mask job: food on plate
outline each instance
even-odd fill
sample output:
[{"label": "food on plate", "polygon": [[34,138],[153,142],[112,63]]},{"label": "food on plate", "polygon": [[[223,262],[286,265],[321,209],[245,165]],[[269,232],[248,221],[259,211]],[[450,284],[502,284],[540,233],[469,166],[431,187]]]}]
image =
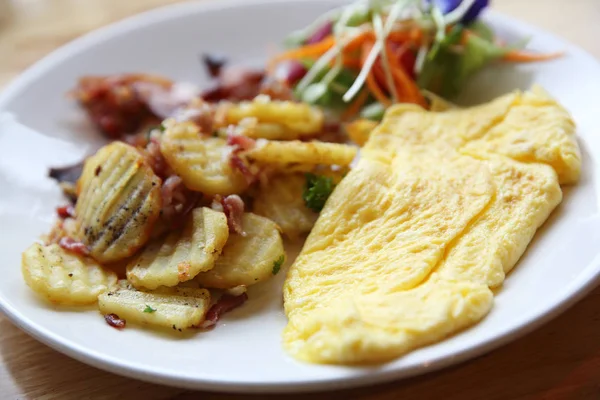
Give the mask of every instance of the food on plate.
[{"label": "food on plate", "polygon": [[[367,363],[388,361],[418,347],[437,341],[477,322],[489,312],[493,301],[492,288],[501,285],[507,272],[513,268],[535,233],[562,199],[559,181],[561,171],[569,170],[569,184],[578,178],[580,159],[571,118],[557,103],[536,89],[532,92],[516,92],[474,109],[427,112],[416,106],[397,105],[391,108],[364,147],[358,165],[342,180],[325,205],[299,256],[289,270],[284,289],[285,309],[289,321],[284,333],[284,346],[296,358],[315,363]],[[517,144],[523,148],[528,159],[507,150]],[[489,136],[500,144],[496,147],[473,145],[488,142]],[[515,131],[533,134],[516,136]],[[512,115],[521,122],[514,126]]]},{"label": "food on plate", "polygon": [[131,256],[146,243],[150,236],[161,209],[160,181],[139,151],[133,147],[120,142],[115,142],[106,146],[86,161],[77,187],[78,197],[75,209],[77,229],[74,239],[81,242],[85,247],[85,252],[89,252],[97,261],[106,263],[116,261]]},{"label": "food on plate", "polygon": [[55,243],[47,246],[35,243],[22,254],[22,271],[24,279],[30,288],[39,295],[54,304],[69,305],[83,305],[95,303],[99,295],[116,287],[118,279],[114,273],[101,267],[97,262],[89,257],[79,255],[65,250]]},{"label": "food on plate", "polygon": [[137,324],[161,327],[179,331],[189,328],[201,326],[205,319],[210,306],[210,293],[207,289],[184,288],[176,288],[171,291],[155,293],[138,291],[134,289],[120,289],[104,293],[97,298],[100,310],[104,315],[118,316],[119,319]]},{"label": "food on plate", "polygon": [[170,232],[166,238],[162,237],[156,239],[151,243],[132,260],[127,267],[127,279],[136,288],[156,289],[161,286],[171,287],[190,280],[201,272],[207,271],[213,268],[229,237],[229,230],[225,213],[215,211],[209,208],[204,207],[196,209],[191,212],[183,229]]},{"label": "food on plate", "polygon": [[272,58],[268,70],[272,75],[280,77],[293,87],[297,97],[310,104],[316,104],[341,114],[344,120],[359,115],[364,118],[381,119],[384,108],[397,103],[413,103],[436,110],[450,105],[441,98],[450,98],[458,94],[467,81],[475,72],[496,61],[513,62],[528,62],[549,60],[560,56],[560,53],[538,54],[522,50],[525,43],[505,45],[479,17],[488,4],[488,0],[466,0],[460,1],[438,0],[410,0],[406,1],[385,0],[376,2],[356,1],[323,14],[307,27],[293,32],[287,39],[288,49]]},{"label": "food on plate", "polygon": [[[317,135],[322,131],[324,120],[323,112],[318,108],[302,103],[287,101],[272,101],[267,95],[261,95],[250,101],[246,101],[235,104],[226,104],[225,119],[227,124],[237,124],[246,119],[255,119],[258,125],[255,131],[251,136],[258,138],[285,140],[292,140]],[[261,131],[265,131],[269,132],[269,129],[260,130],[263,124],[279,126],[278,135],[260,135]]]},{"label": "food on plate", "polygon": [[233,147],[227,145],[226,139],[211,137],[202,137],[196,125],[189,122],[184,123],[167,123],[164,134],[162,135],[160,147],[161,152],[168,164],[183,181],[186,187],[192,190],[211,195],[225,195],[242,192],[247,186],[247,182],[242,172],[234,168],[229,159],[229,155],[233,151]]},{"label": "food on plate", "polygon": [[[289,322],[283,333],[284,348],[297,359],[317,363],[350,364],[384,362],[468,328],[486,316],[493,304],[494,289],[500,287],[542,224],[562,200],[561,185],[577,183],[581,173],[581,158],[572,118],[562,106],[540,87],[506,94],[486,104],[463,109],[451,101],[472,74],[494,61],[540,61],[555,58],[559,54],[534,54],[501,42],[478,16],[489,2],[476,0],[450,1],[359,1],[331,11],[290,37],[290,48],[271,59],[264,70],[228,64],[225,59],[209,55],[202,56],[212,84],[203,90],[190,83],[145,73],[82,77],[72,95],[109,142],[78,164],[49,171],[64,190],[68,203],[57,208],[58,220],[45,237],[22,254],[22,275],[32,290],[51,303],[65,305],[97,305],[108,325],[120,329],[130,325],[179,331],[213,327],[223,314],[242,305],[253,296],[247,289],[285,272],[284,307]],[[303,249],[287,272],[286,246],[309,234]]]},{"label": "food on plate", "polygon": [[216,261],[214,268],[206,272],[202,272],[196,276],[196,280],[201,286],[210,288],[229,289],[241,286],[249,286],[263,281],[277,274],[285,259],[285,252],[278,226],[270,219],[251,213],[244,213],[241,220],[242,233],[230,235],[221,255]]},{"label": "food on plate", "polygon": [[[307,181],[305,175],[301,173],[285,173],[274,176],[270,179],[267,185],[259,190],[254,200],[254,212],[270,219],[278,225],[284,235],[292,238],[296,238],[303,234],[310,232],[318,216],[317,212],[307,207],[303,198],[303,194]],[[327,192],[328,197],[331,191]]]},{"label": "food on plate", "polygon": [[327,165],[348,166],[356,156],[357,152],[356,147],[350,145],[334,143],[327,143],[316,141],[307,142],[295,141],[268,141],[260,138],[253,147],[244,153],[247,158],[258,165],[275,167],[284,169],[288,167],[297,166],[304,166],[309,170],[318,165]]}]

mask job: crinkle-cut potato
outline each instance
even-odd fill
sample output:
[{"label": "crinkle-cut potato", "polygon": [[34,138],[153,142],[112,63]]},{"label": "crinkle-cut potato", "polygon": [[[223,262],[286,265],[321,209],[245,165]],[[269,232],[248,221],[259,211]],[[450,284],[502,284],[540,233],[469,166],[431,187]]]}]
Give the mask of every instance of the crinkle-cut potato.
[{"label": "crinkle-cut potato", "polygon": [[127,265],[127,279],[137,288],[155,289],[161,286],[175,286],[182,282],[188,281],[194,278],[197,274],[212,269],[229,236],[226,214],[204,207],[193,210],[188,221],[182,231],[173,231],[164,238],[155,239],[135,258]]},{"label": "crinkle-cut potato", "polygon": [[228,146],[225,139],[216,137],[202,137],[196,125],[190,122],[177,123],[173,122],[167,125],[161,141],[161,151],[170,167],[180,176],[186,187],[192,190],[201,192],[207,195],[227,195],[241,192],[247,187],[247,183],[243,175],[231,166],[230,157],[233,148]]},{"label": "crinkle-cut potato", "polygon": [[95,303],[100,294],[116,287],[117,283],[117,277],[113,272],[104,269],[90,257],[81,256],[68,252],[56,244],[44,246],[36,242],[22,254],[22,274],[29,287],[39,295],[54,304],[69,305],[85,305]]},{"label": "crinkle-cut potato", "polygon": [[267,218],[251,213],[244,213],[242,220],[243,229],[246,235],[231,234],[220,257],[216,261],[214,268],[207,272],[198,274],[196,278],[203,287],[225,289],[242,285],[249,286],[265,280],[278,272],[277,265],[281,266],[282,256],[285,260],[285,253],[281,236],[276,224]]},{"label": "crinkle-cut potato", "polygon": [[133,147],[121,142],[114,142],[102,148],[85,162],[83,172],[78,184],[79,197],[76,206],[77,233],[75,237],[89,247],[91,255],[101,263],[114,262],[131,256],[149,239],[155,222],[159,216],[162,204],[160,189],[162,180],[156,176],[141,154]]},{"label": "crinkle-cut potato", "polygon": [[266,185],[258,190],[257,194],[254,198],[254,207],[253,211],[257,214],[268,218],[277,224],[285,235],[293,239],[311,230],[318,216],[318,214],[306,207],[302,196],[306,180],[305,176],[300,173],[295,173],[291,174],[281,174],[271,177]]},{"label": "crinkle-cut potato", "polygon": [[333,143],[327,143],[315,141],[311,142],[293,141],[270,141],[258,139],[254,148],[244,153],[250,161],[262,165],[270,165],[285,168],[296,165],[332,165],[347,166],[352,162],[356,155],[358,150],[355,146]]},{"label": "crinkle-cut potato", "polygon": [[180,330],[199,326],[204,320],[210,305],[210,294],[208,290],[188,288],[168,288],[169,290],[157,293],[125,289],[120,289],[110,292],[103,293],[98,299],[100,311],[104,314],[114,314],[130,323],[163,327],[175,330]]},{"label": "crinkle-cut potato", "polygon": [[345,125],[345,129],[348,135],[353,142],[362,147],[367,141],[371,133],[375,128],[378,124],[378,122],[366,119],[358,119]]},{"label": "crinkle-cut potato", "polygon": [[271,101],[268,96],[257,96],[253,101],[246,101],[235,104],[227,104],[226,118],[227,124],[237,124],[245,118],[255,118],[259,124],[276,124],[282,126],[284,129],[280,131],[281,135],[275,139],[286,140],[290,140],[297,139],[301,137],[313,135],[321,132],[324,122],[324,113],[318,108],[304,103],[300,103],[288,101]]}]

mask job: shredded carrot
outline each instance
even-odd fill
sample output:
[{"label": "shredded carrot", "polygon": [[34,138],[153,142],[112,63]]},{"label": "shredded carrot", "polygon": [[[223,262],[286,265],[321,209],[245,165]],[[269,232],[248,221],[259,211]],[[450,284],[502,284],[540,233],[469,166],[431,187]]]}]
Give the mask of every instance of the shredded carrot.
[{"label": "shredded carrot", "polygon": [[346,67],[356,69],[360,69],[362,64],[360,58],[347,56],[348,55],[344,55],[343,60],[343,65]]},{"label": "shredded carrot", "polygon": [[531,62],[544,61],[558,58],[563,56],[565,54],[562,52],[541,54],[539,53],[533,53],[525,51],[517,50],[512,50],[507,53],[503,58],[504,61],[519,62]]},{"label": "shredded carrot", "polygon": [[[385,95],[379,86],[376,80],[372,68],[367,76],[366,81],[368,89],[379,102],[386,107],[390,106],[392,103],[390,99]],[[363,43],[362,48],[361,61],[363,65],[374,44],[373,41],[368,40]]]},{"label": "shredded carrot", "polygon": [[[393,53],[390,43],[386,41],[386,47],[385,51],[387,52],[393,77],[397,87],[397,91],[402,101],[410,102],[425,106],[425,101],[416,84],[409,76],[398,61],[398,55]],[[399,51],[406,51],[406,47],[402,47]]]},{"label": "shredded carrot", "polygon": [[271,70],[275,67],[277,63],[281,61],[293,59],[317,57],[320,56],[329,50],[335,43],[335,38],[332,36],[328,36],[321,41],[317,43],[307,45],[287,51],[278,55],[270,60],[269,65],[269,69]]},{"label": "shredded carrot", "polygon": [[369,92],[367,89],[363,89],[360,93],[355,99],[348,107],[341,116],[343,120],[349,120],[360,112],[360,110],[365,103],[369,96]]},{"label": "shredded carrot", "polygon": [[369,40],[373,41],[375,37],[373,31],[364,31],[354,38],[346,45],[344,49],[346,52],[350,52],[361,49],[361,47],[365,41]]},{"label": "shredded carrot", "polygon": [[[409,30],[405,30],[393,31],[389,33],[387,38],[395,42],[404,42],[409,41],[416,44],[420,43],[423,37],[423,33],[419,28],[414,27]],[[344,51],[353,51],[359,49],[362,44],[366,41],[375,41],[375,35],[373,31],[369,30],[363,32],[353,39],[345,46]]]}]

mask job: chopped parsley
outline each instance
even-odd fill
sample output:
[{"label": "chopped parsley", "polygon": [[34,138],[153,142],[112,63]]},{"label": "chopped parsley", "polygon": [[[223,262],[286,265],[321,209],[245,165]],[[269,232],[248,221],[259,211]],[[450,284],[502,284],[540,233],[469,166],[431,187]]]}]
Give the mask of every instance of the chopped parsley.
[{"label": "chopped parsley", "polygon": [[332,192],[335,186],[332,177],[320,176],[309,173],[305,175],[306,177],[306,184],[304,188],[303,197],[306,206],[310,209],[316,212],[320,212],[324,206],[328,198]]},{"label": "chopped parsley", "polygon": [[146,308],[142,311],[145,313],[153,313],[157,310],[146,304]]},{"label": "chopped parsley", "polygon": [[285,260],[285,255],[283,254],[277,259],[276,259],[273,265],[272,274],[275,275],[280,271],[281,267]]},{"label": "chopped parsley", "polygon": [[162,122],[158,127],[158,129],[162,132],[164,132],[166,129],[165,125]]}]

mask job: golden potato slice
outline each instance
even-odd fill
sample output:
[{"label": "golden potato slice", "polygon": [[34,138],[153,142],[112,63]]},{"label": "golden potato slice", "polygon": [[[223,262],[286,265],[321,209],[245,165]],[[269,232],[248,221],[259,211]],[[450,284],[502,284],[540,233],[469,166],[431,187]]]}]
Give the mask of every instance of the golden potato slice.
[{"label": "golden potato slice", "polygon": [[[287,101],[271,101],[268,96],[258,96],[252,101],[247,101],[234,104],[227,104],[225,120],[229,124],[237,124],[241,121],[248,118],[255,118],[259,126],[263,124],[268,124],[266,129],[260,129],[256,130],[257,134],[268,132],[269,136],[254,136],[272,139],[291,140],[320,133],[324,123],[324,115],[321,110],[305,103],[299,103]],[[280,125],[283,129],[279,130],[277,135],[273,136],[274,130],[272,125]]]},{"label": "golden potato slice", "polygon": [[354,146],[334,143],[291,141],[270,141],[258,139],[254,148],[244,153],[249,161],[264,165],[275,165],[284,168],[288,168],[294,165],[335,165],[346,166],[350,164],[355,157],[358,149]]},{"label": "golden potato slice", "polygon": [[135,258],[127,265],[127,279],[137,288],[155,289],[160,286],[175,286],[182,282],[189,281],[201,272],[210,270],[224,247],[229,235],[227,220],[224,213],[215,211],[209,208],[196,208],[192,213],[183,230],[172,232],[165,238],[155,239]]},{"label": "golden potato slice", "polygon": [[245,236],[234,234],[230,236],[221,256],[217,259],[214,268],[207,272],[200,273],[196,278],[203,287],[227,289],[242,285],[249,286],[265,280],[278,272],[279,268],[285,259],[285,253],[281,236],[277,226],[274,222],[266,218],[250,213],[245,213],[242,220],[243,228],[246,234]]},{"label": "golden potato slice", "polygon": [[189,189],[201,192],[208,195],[214,195],[218,194],[225,195],[240,193],[246,188],[247,183],[243,175],[230,165],[230,155],[233,148],[227,145],[225,139],[216,137],[202,137],[196,125],[189,122],[181,123],[168,123],[161,142],[161,151],[170,167],[178,174]]},{"label": "golden potato slice", "polygon": [[56,244],[44,246],[36,242],[22,254],[22,274],[29,287],[40,296],[52,303],[64,305],[83,305],[96,303],[99,294],[112,289],[117,286],[117,276],[112,272],[104,269],[91,258],[81,256],[68,252]]},{"label": "golden potato slice", "polygon": [[378,122],[366,119],[358,119],[354,121],[345,125],[346,131],[351,140],[360,146],[364,145],[368,139],[371,133],[375,128],[378,124]]},{"label": "golden potato slice", "polygon": [[305,174],[297,173],[292,174],[281,174],[270,178],[267,185],[259,189],[258,193],[254,198],[254,207],[253,211],[257,214],[268,218],[276,223],[281,229],[284,234],[293,239],[311,230],[318,216],[318,214],[306,207],[303,198],[303,192],[306,182]]},{"label": "golden potato slice", "polygon": [[141,154],[133,147],[121,142],[114,142],[102,148],[85,162],[83,173],[78,183],[79,197],[76,206],[76,215],[77,229],[75,237],[89,247],[91,255],[100,262],[107,263],[126,258],[134,254],[149,239],[153,226],[159,215],[162,201],[160,191],[161,181],[147,164]]},{"label": "golden potato slice", "polygon": [[155,293],[124,289],[104,293],[98,298],[100,311],[104,314],[114,314],[130,323],[163,327],[181,331],[183,329],[199,326],[203,322],[210,305],[210,294],[208,290],[187,288],[179,289],[169,288],[168,293]]}]

